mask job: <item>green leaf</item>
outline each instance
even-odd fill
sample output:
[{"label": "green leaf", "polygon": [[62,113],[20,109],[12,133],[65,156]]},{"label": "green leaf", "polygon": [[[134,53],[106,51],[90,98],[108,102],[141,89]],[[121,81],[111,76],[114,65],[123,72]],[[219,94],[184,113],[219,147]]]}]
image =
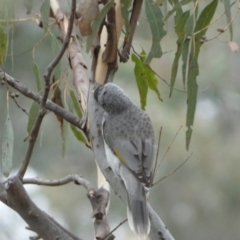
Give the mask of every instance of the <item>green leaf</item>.
[{"label": "green leaf", "polygon": [[79,107],[79,103],[73,91],[71,89],[70,92],[70,96],[74,109],[80,119],[82,117],[82,113]]},{"label": "green leaf", "polygon": [[[57,54],[58,54],[60,50],[60,46],[59,41],[53,34],[51,34],[52,38],[51,39],[51,44],[54,58]],[[54,75],[56,82],[59,78],[60,80],[61,74],[61,61],[59,61],[59,62],[56,66],[53,71],[53,77]]]},{"label": "green leaf", "polygon": [[213,0],[210,4],[205,7],[201,13],[196,23],[196,25],[194,31],[195,33],[192,39],[191,51],[189,57],[188,75],[187,84],[187,94],[188,98],[187,109],[187,115],[186,124],[187,128],[186,135],[186,148],[188,151],[190,143],[192,135],[192,128],[194,121],[195,109],[196,111],[197,95],[198,88],[197,81],[197,77],[199,73],[199,69],[197,59],[198,61],[198,57],[202,44],[201,39],[205,34],[211,21],[216,9],[218,2],[218,0]]},{"label": "green leaf", "polygon": [[[183,60],[182,71],[183,83],[185,89],[185,84],[187,76],[188,62],[190,51],[189,49],[191,45],[191,37],[190,36],[192,35],[194,27],[194,14],[192,14],[189,18],[187,23],[186,25],[185,40],[183,45],[182,54],[182,62]],[[190,39],[188,39],[189,37]]]},{"label": "green leaf", "polygon": [[190,13],[191,12],[187,11],[180,16],[175,27],[175,31],[178,36],[177,45],[177,50],[175,54],[175,56],[172,67],[171,75],[170,92],[169,97],[171,97],[177,74],[178,69],[178,65],[179,59],[182,53],[184,41],[185,39],[185,34],[186,24],[189,18]]},{"label": "green leaf", "polygon": [[218,0],[213,0],[210,4],[205,7],[201,13],[196,23],[195,29],[194,29],[195,41],[195,55],[197,58],[202,44],[201,39],[205,34],[211,21],[214,14],[216,10],[216,8],[218,4]]},{"label": "green leaf", "polygon": [[92,34],[87,37],[87,41],[86,48],[87,54],[91,48],[92,45],[94,40],[97,33],[98,32],[103,20],[110,9],[114,4],[114,0],[111,0],[103,7],[101,11],[93,22],[92,25]]},{"label": "green leaf", "polygon": [[183,13],[182,7],[178,0],[173,0],[174,7],[176,8],[175,25],[177,23],[178,19]]},{"label": "green leaf", "polygon": [[68,130],[68,122],[64,120],[63,119],[63,124],[61,130],[62,146],[62,157],[64,158],[66,150],[66,146]]},{"label": "green leaf", "polygon": [[0,63],[1,65],[4,61],[5,56],[6,52],[7,44],[7,36],[4,31],[4,29],[1,25],[0,28]]},{"label": "green leaf", "polygon": [[8,177],[10,173],[12,166],[13,150],[14,140],[13,129],[9,113],[9,110],[7,110],[6,128],[5,129],[3,134],[2,151],[2,171],[5,177]]},{"label": "green leaf", "polygon": [[130,10],[129,12],[130,5],[131,7],[132,0],[121,0],[121,10],[122,16],[124,19],[125,33],[126,31],[125,37],[128,37],[130,31],[129,16]]},{"label": "green leaf", "polygon": [[153,0],[146,0],[145,3],[145,8],[146,16],[150,25],[150,27],[152,35],[152,44],[151,49],[145,61],[146,64],[149,64],[153,58],[159,58],[162,56],[162,52],[160,44],[161,39],[166,35],[166,32],[163,27],[164,27],[163,16],[159,6],[152,4],[154,3]]},{"label": "green leaf", "polygon": [[43,27],[44,31],[46,32],[48,29],[49,20],[50,12],[50,1],[48,0],[44,0],[44,1],[40,9],[41,16],[41,20]]},{"label": "green leaf", "polygon": [[194,121],[195,112],[196,108],[197,98],[198,87],[196,77],[197,79],[198,71],[198,65],[196,57],[193,57],[189,64],[189,71],[187,89],[188,100],[187,103],[187,113],[186,124],[187,128],[186,135],[186,149],[189,150],[189,146],[192,134],[192,128]]},{"label": "green leaf", "polygon": [[24,7],[25,6],[27,10],[27,14],[30,14],[33,7],[33,0],[23,0],[24,3]]},{"label": "green leaf", "polygon": [[[176,12],[176,10],[180,7],[178,6],[183,6],[193,1],[191,0],[184,0],[180,2],[179,3],[174,5],[174,6],[167,14],[164,18],[163,21],[166,22],[171,15],[175,12]],[[173,1],[172,4],[174,4]]]},{"label": "green leaf", "polygon": [[152,70],[148,65],[144,63],[145,57],[139,58],[137,55],[133,54],[132,55],[132,61],[135,63],[134,72],[138,88],[140,96],[141,108],[144,110],[146,106],[148,89],[149,88],[156,92],[159,99],[159,100],[163,101],[162,100],[160,96],[160,93],[157,88],[157,86],[158,82],[154,72]]},{"label": "green leaf", "polygon": [[229,23],[230,23],[229,28],[230,34],[230,41],[232,41],[233,37],[233,32],[232,23],[229,22],[231,22],[231,17],[232,19],[231,14],[231,5],[230,0],[223,0],[225,11],[226,16],[228,24]]},{"label": "green leaf", "polygon": [[27,129],[28,133],[30,133],[32,129],[33,126],[38,114],[39,108],[40,107],[38,103],[34,101],[32,104],[32,105],[29,112],[28,122]]},{"label": "green leaf", "polygon": [[[88,144],[88,142],[83,133],[76,128],[78,127],[73,126],[75,125],[70,124],[70,128],[72,131],[75,137],[81,142],[85,144]],[[67,102],[67,107],[70,112],[73,112],[74,107],[74,103],[69,99]]]},{"label": "green leaf", "polygon": [[145,65],[145,70],[146,74],[148,77],[148,87],[156,93],[159,100],[162,101],[162,99],[160,95],[160,93],[157,87],[158,84],[158,80],[154,72],[149,66],[150,65]]},{"label": "green leaf", "polygon": [[141,107],[144,111],[145,109],[145,105],[146,107],[148,89],[147,77],[145,73],[144,65],[143,61],[134,54],[132,54],[132,61],[135,63],[134,72],[137,84],[139,93],[140,95],[140,99]]},{"label": "green leaf", "polygon": [[33,71],[35,75],[36,81],[38,91],[39,93],[42,89],[42,85],[41,81],[40,72],[38,66],[36,62],[34,62],[33,69]]},{"label": "green leaf", "polygon": [[70,127],[75,137],[81,142],[85,144],[87,144],[88,143],[82,132],[79,131],[74,125],[70,124]]}]

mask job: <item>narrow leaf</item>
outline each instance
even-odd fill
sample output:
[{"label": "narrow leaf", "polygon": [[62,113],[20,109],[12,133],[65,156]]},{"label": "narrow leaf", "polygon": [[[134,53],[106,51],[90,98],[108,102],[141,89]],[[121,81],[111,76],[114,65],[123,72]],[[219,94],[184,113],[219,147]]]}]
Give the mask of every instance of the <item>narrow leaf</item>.
[{"label": "narrow leaf", "polygon": [[[53,102],[59,106],[63,108],[62,95],[61,91],[58,85],[56,85],[58,84],[54,85],[53,90],[53,96],[51,100],[53,101],[51,102]],[[61,133],[63,130],[63,118],[60,116],[55,114],[58,121],[59,121],[61,129]]]},{"label": "narrow leaf", "polygon": [[198,65],[196,57],[195,58],[194,56],[189,65],[189,73],[188,80],[187,93],[188,97],[187,108],[187,113],[186,124],[187,128],[186,135],[186,149],[189,150],[189,146],[192,134],[192,128],[194,121],[195,112],[196,108],[197,98],[198,87],[196,79],[198,74]]},{"label": "narrow leaf", "polygon": [[164,30],[164,26],[163,17],[162,13],[159,7],[159,6],[152,4],[154,3],[153,0],[146,0],[145,3],[145,8],[146,16],[148,20],[150,27],[152,35],[152,44],[151,49],[145,61],[146,64],[149,64],[153,58],[159,58],[162,56],[162,52],[160,44],[161,39],[166,35],[166,31]]},{"label": "narrow leaf", "polygon": [[176,12],[176,11],[180,4],[180,6],[183,6],[193,1],[191,0],[184,0],[180,2],[179,1],[178,5],[175,5],[167,14],[164,18],[163,21],[166,22],[171,15],[175,12]]},{"label": "narrow leaf", "polygon": [[97,33],[106,15],[110,9],[114,4],[114,0],[111,0],[103,7],[101,11],[93,22],[92,25],[92,34],[87,37],[86,51],[89,52],[90,49]]},{"label": "narrow leaf", "polygon": [[[88,142],[83,133],[76,128],[78,127],[73,126],[75,125],[70,124],[70,128],[72,131],[75,137],[81,142],[85,144],[88,144]],[[74,108],[74,103],[69,99],[67,102],[67,107],[70,112],[73,112]]]},{"label": "narrow leaf", "polygon": [[35,75],[37,87],[38,92],[40,92],[42,88],[41,77],[40,76],[40,72],[38,66],[36,62],[34,62],[33,69],[33,71]]},{"label": "narrow leaf", "polygon": [[83,117],[82,116],[82,113],[79,107],[79,103],[73,91],[71,89],[70,91],[70,96],[73,106],[73,107],[79,118]]},{"label": "narrow leaf", "polygon": [[182,67],[182,71],[183,83],[185,89],[185,84],[187,76],[188,62],[190,52],[189,47],[190,49],[191,40],[191,36],[193,32],[194,26],[194,15],[192,14],[189,18],[187,23],[186,25],[185,40],[183,45],[182,54],[182,60],[183,62]]},{"label": "narrow leaf", "polygon": [[175,27],[175,31],[178,36],[177,45],[177,52],[176,50],[175,56],[172,67],[171,75],[170,92],[169,97],[171,97],[177,74],[178,69],[178,65],[179,59],[182,53],[184,41],[185,39],[185,34],[186,24],[189,18],[190,13],[187,11],[180,16]]},{"label": "narrow leaf", "polygon": [[33,0],[23,0],[24,3],[24,7],[25,6],[27,10],[27,14],[30,14],[33,7]]},{"label": "narrow leaf", "polygon": [[130,31],[129,16],[129,12],[130,14],[129,9],[131,5],[132,1],[133,0],[121,0],[121,10],[122,16],[124,19],[125,33],[126,31],[125,37],[128,37]]},{"label": "narrow leaf", "polygon": [[132,54],[132,61],[135,63],[134,72],[137,84],[140,97],[141,108],[144,110],[146,106],[147,98],[148,89],[148,85],[145,72],[144,69],[143,62],[134,54]]},{"label": "narrow leaf", "polygon": [[211,21],[214,14],[216,10],[216,8],[218,4],[218,0],[213,0],[210,4],[205,7],[201,13],[196,23],[196,25],[194,31],[195,33],[196,31],[195,38],[195,54],[197,58],[202,44],[201,39],[205,34]]},{"label": "narrow leaf", "polygon": [[70,127],[74,135],[77,139],[78,140],[83,143],[86,144],[88,143],[82,132],[79,131],[74,125],[70,124]]},{"label": "narrow leaf", "polygon": [[158,85],[158,81],[156,76],[154,72],[149,66],[150,65],[145,65],[145,71],[147,76],[148,82],[148,87],[156,93],[159,100],[162,101],[162,99],[160,95],[160,93],[157,87]]},{"label": "narrow leaf", "polygon": [[4,61],[6,51],[7,45],[7,36],[4,31],[4,29],[1,25],[0,27],[0,63],[1,65]]},{"label": "narrow leaf", "polygon": [[7,112],[6,127],[3,134],[2,151],[2,171],[5,177],[8,177],[10,173],[12,167],[13,149],[14,140],[13,129],[9,113],[9,110],[7,106]]},{"label": "narrow leaf", "polygon": [[44,31],[46,32],[48,30],[48,26],[50,13],[50,1],[48,0],[44,0],[44,1],[40,9],[41,16],[41,20],[43,27]]},{"label": "narrow leaf", "polygon": [[[35,121],[38,114],[39,109],[39,105],[38,103],[34,101],[32,104],[32,105],[29,112],[28,121],[27,129],[28,133],[30,133],[34,124]],[[26,138],[25,140],[27,140]]]},{"label": "narrow leaf", "polygon": [[[225,11],[226,16],[228,24],[229,23],[231,22],[231,17],[232,19],[231,14],[231,5],[230,0],[223,0]],[[232,41],[233,37],[233,33],[232,22],[229,26],[230,37],[230,41]]]},{"label": "narrow leaf", "polygon": [[61,132],[62,144],[62,157],[64,158],[66,150],[67,135],[68,133],[68,122],[64,120],[63,119],[63,124]]},{"label": "narrow leaf", "polygon": [[[51,43],[53,55],[54,57],[59,53],[60,49],[60,46],[59,41],[52,33]],[[59,61],[59,62],[56,66],[53,71],[53,76],[55,77],[55,81],[56,80],[60,79],[61,75],[61,61]]]},{"label": "narrow leaf", "polygon": [[191,48],[191,51],[189,59],[188,76],[187,85],[188,89],[187,90],[188,99],[187,108],[187,115],[186,124],[187,128],[186,137],[186,146],[187,150],[189,149],[189,145],[191,140],[192,132],[192,127],[194,122],[194,118],[197,100],[197,90],[198,92],[197,78],[199,71],[198,63],[197,61],[201,46],[202,46],[201,39],[205,34],[211,21],[216,9],[218,2],[218,0],[213,0],[211,3],[206,6],[200,14],[200,15],[196,23],[196,25],[194,31],[195,32],[193,40],[194,41]]}]

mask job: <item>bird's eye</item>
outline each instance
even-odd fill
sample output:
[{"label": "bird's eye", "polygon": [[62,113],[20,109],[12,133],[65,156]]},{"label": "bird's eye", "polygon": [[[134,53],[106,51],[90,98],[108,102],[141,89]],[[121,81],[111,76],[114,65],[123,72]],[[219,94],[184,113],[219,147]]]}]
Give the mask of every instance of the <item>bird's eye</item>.
[{"label": "bird's eye", "polygon": [[104,96],[106,93],[106,91],[104,91],[103,94]]}]

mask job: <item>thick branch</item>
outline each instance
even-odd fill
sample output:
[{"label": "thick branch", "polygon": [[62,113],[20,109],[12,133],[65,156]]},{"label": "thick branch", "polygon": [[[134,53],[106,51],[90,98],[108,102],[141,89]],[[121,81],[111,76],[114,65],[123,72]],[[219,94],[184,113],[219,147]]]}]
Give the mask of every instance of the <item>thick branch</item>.
[{"label": "thick branch", "polygon": [[[37,233],[39,236],[45,240],[59,239],[74,240],[82,240],[70,233],[65,229],[57,223],[45,213],[36,206],[31,200],[24,188],[19,178],[15,177],[10,179],[9,179],[4,183],[4,187],[5,189],[2,193],[5,191],[7,193],[6,200],[4,203],[14,210],[23,218],[33,231]],[[0,183],[0,189],[1,187],[3,184]],[[0,191],[0,196],[2,195]],[[0,197],[1,201],[3,199]]]}]

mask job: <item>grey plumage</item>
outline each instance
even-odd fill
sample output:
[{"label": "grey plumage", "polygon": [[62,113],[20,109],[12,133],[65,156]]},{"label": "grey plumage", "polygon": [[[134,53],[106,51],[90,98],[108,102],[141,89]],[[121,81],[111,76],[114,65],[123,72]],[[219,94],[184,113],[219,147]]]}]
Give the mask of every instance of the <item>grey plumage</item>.
[{"label": "grey plumage", "polygon": [[105,111],[103,118],[103,135],[105,143],[105,149],[108,163],[117,177],[123,180],[128,193],[128,219],[130,227],[140,238],[146,238],[150,229],[150,224],[146,198],[148,191],[151,186],[154,145],[154,133],[150,119],[147,114],[134,104],[132,102],[128,96],[116,85],[112,83],[110,83],[97,87],[94,92],[94,96],[96,100],[102,107]]}]

